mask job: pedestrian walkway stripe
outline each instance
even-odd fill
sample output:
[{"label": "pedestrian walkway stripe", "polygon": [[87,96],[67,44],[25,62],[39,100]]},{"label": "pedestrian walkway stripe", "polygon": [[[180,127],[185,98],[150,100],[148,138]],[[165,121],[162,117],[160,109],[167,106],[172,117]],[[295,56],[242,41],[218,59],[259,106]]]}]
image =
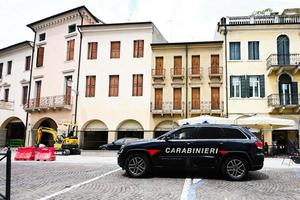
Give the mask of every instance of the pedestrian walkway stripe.
[{"label": "pedestrian walkway stripe", "polygon": [[196,193],[198,188],[202,185],[203,181],[202,179],[196,179],[186,178],[185,181],[182,192],[180,200],[196,200]]},{"label": "pedestrian walkway stripe", "polygon": [[74,189],[86,184],[90,183],[104,177],[120,170],[122,169],[120,168],[113,170],[96,177],[92,179],[90,179],[86,181],[79,183],[70,187],[60,191],[53,194],[39,199],[40,200],[47,200],[54,197],[67,192]]}]

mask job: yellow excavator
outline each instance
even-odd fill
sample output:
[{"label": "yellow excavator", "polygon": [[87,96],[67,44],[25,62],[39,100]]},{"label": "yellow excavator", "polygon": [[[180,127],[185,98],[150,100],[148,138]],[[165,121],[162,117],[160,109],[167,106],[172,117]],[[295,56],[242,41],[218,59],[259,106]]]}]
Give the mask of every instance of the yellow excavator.
[{"label": "yellow excavator", "polygon": [[41,142],[45,138],[45,134],[48,142],[47,146],[53,146],[57,152],[62,152],[63,156],[64,155],[76,154],[79,155],[81,152],[79,148],[78,138],[74,135],[73,137],[74,129],[68,130],[68,134],[67,135],[61,134],[63,135],[58,135],[56,131],[54,129],[46,127],[39,127],[37,131],[37,139],[36,144],[37,146],[46,145]]}]

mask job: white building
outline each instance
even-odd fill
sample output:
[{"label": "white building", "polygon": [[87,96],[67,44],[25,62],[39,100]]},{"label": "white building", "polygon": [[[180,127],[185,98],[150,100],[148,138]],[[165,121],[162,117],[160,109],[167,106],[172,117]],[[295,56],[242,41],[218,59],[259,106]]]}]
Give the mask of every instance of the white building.
[{"label": "white building", "polygon": [[23,108],[23,104],[26,103],[28,94],[29,84],[30,68],[32,49],[32,42],[28,41],[25,41],[20,43],[0,49],[0,146],[7,144],[15,145],[17,143],[24,144],[25,140],[25,135],[26,113]]}]

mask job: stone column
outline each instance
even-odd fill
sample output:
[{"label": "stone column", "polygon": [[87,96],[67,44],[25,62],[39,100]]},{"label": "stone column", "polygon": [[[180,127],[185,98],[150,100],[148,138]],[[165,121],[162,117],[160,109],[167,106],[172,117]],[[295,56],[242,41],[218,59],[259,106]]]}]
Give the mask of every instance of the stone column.
[{"label": "stone column", "polygon": [[146,131],[148,132],[144,132],[144,139],[150,139],[154,138],[154,132],[152,131]]},{"label": "stone column", "polygon": [[117,138],[117,132],[113,131],[109,131],[108,134],[108,143],[110,143],[116,140]]}]

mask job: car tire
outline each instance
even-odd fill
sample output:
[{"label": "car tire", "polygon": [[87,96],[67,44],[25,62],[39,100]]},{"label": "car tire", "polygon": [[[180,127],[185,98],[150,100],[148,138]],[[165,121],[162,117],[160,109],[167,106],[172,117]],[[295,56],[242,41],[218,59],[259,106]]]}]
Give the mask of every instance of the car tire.
[{"label": "car tire", "polygon": [[237,156],[233,156],[228,158],[222,163],[221,171],[223,176],[228,180],[235,181],[239,181],[243,180],[248,173],[249,168],[248,163],[245,159]]},{"label": "car tire", "polygon": [[132,178],[137,178],[148,177],[150,174],[152,170],[152,167],[149,159],[146,155],[140,154],[133,154],[129,155],[125,162],[125,169],[128,176]]}]

